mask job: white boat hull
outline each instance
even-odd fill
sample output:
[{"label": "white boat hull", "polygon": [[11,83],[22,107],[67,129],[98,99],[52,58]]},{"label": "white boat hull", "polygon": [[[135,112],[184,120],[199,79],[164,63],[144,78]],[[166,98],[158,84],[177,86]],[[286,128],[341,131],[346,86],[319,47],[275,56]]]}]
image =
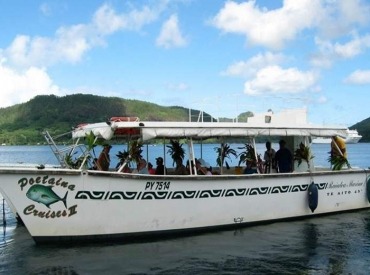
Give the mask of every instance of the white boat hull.
[{"label": "white boat hull", "polygon": [[[116,173],[88,171],[20,169],[0,169],[1,184],[0,190],[6,199],[11,202],[12,208],[21,218],[31,235],[37,243],[50,241],[103,239],[174,233],[182,231],[210,229],[220,227],[240,226],[255,223],[310,216],[370,207],[366,192],[367,175],[370,171],[358,170],[349,170],[345,171],[259,175],[205,176],[164,176],[120,174]],[[35,185],[52,186],[53,191],[61,198],[66,197],[66,205],[60,200],[48,206],[30,199],[26,195],[29,189]],[[313,181],[318,187],[318,207],[313,213],[308,206],[308,186]]]}]

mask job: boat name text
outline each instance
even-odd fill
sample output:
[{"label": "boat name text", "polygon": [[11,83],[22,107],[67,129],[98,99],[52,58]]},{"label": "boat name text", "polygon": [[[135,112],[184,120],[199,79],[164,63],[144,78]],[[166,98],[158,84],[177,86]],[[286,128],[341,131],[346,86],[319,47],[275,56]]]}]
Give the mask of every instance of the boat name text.
[{"label": "boat name text", "polygon": [[358,187],[363,186],[364,183],[362,182],[357,182],[351,181],[347,184],[348,183],[339,182],[341,183],[334,183],[332,182],[328,184],[328,188],[330,189],[341,188],[354,187]]},{"label": "boat name text", "polygon": [[23,211],[24,214],[27,215],[32,215],[41,218],[49,219],[50,218],[55,218],[70,217],[76,214],[78,212],[76,211],[77,205],[74,205],[65,210],[53,211],[52,210],[46,211],[40,211],[36,209],[35,205],[32,204],[32,205],[27,206]]},{"label": "boat name text", "polygon": [[158,182],[160,181],[153,182],[149,182],[149,181],[146,183],[145,190],[169,190],[170,186],[170,182],[164,181]]},{"label": "boat name text", "polygon": [[71,191],[74,191],[75,187],[75,185],[71,185],[67,182],[62,179],[64,178],[61,178],[57,179],[53,177],[49,178],[49,177],[47,174],[46,176],[42,176],[44,177],[39,176],[35,178],[32,177],[28,178],[21,178],[18,182],[18,183],[20,186],[22,191],[24,190],[22,189],[28,185],[39,184],[45,184],[59,186],[66,188],[67,188]]}]

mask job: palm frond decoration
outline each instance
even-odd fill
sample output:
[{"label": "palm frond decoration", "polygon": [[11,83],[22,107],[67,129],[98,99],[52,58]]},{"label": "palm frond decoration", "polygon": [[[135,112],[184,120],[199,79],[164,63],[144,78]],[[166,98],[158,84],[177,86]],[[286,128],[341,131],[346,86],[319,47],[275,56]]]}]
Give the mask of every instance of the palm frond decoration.
[{"label": "palm frond decoration", "polygon": [[171,138],[170,143],[170,145],[165,146],[170,149],[168,149],[167,153],[170,154],[173,160],[173,163],[174,167],[178,160],[181,160],[182,162],[185,156],[185,151],[182,147],[183,143],[182,145],[178,140],[172,140]]},{"label": "palm frond decoration", "polygon": [[128,163],[130,161],[129,156],[130,158],[129,152],[125,150],[126,151],[120,151],[115,155],[118,157],[119,161],[116,167],[117,168],[124,164],[126,162]]},{"label": "palm frond decoration", "polygon": [[82,164],[84,160],[86,154],[85,167],[91,158],[90,156],[91,154],[90,152],[92,151],[95,158],[95,153],[94,148],[99,145],[103,145],[103,140],[96,139],[96,138],[92,131],[91,131],[85,135],[84,142],[86,147],[85,148],[80,156],[76,158],[72,156],[78,153],[74,151],[72,154],[72,151],[67,153],[66,154],[64,158],[65,162],[67,166],[73,169],[78,169]]},{"label": "palm frond decoration", "polygon": [[234,155],[232,156],[237,157],[237,152],[233,149],[227,143],[223,143],[222,142],[221,147],[215,147],[214,150],[216,151],[218,155],[216,161],[218,166],[222,168],[224,161],[227,168],[228,169],[230,168],[229,164],[226,160],[226,159],[230,159],[231,161],[231,157],[229,156]]},{"label": "palm frond decoration", "polygon": [[298,148],[295,150],[294,155],[294,160],[296,160],[299,166],[301,165],[302,161],[305,161],[307,164],[309,169],[310,167],[310,160],[314,158],[314,154],[313,156],[309,147],[305,145],[301,142]]},{"label": "palm frond decoration", "polygon": [[250,144],[247,143],[243,146],[245,147],[238,147],[238,149],[242,149],[243,150],[239,155],[240,158],[238,166],[239,164],[239,166],[243,163],[247,163],[247,161],[249,161],[255,164],[257,163],[257,161],[254,147]]},{"label": "palm frond decoration", "polygon": [[345,165],[349,168],[351,168],[351,166],[346,157],[339,155],[332,155],[329,151],[330,155],[328,159],[328,162],[330,162],[332,166],[332,170],[341,170]]},{"label": "palm frond decoration", "polygon": [[135,140],[131,142],[129,148],[129,154],[130,160],[134,160],[137,164],[142,157],[142,145],[139,141]]}]

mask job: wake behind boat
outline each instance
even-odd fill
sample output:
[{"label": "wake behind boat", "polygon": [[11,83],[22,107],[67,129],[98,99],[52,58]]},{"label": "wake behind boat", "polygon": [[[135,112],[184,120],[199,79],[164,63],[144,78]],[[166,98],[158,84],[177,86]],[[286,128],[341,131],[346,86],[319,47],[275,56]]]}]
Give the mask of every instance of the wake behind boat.
[{"label": "wake behind boat", "polygon": [[[366,186],[370,184],[370,169],[351,169],[349,165],[333,172],[332,167],[324,168],[315,167],[310,148],[310,137],[347,137],[346,128],[310,125],[306,121],[306,113],[301,110],[290,110],[277,114],[270,112],[254,116],[244,123],[198,122],[160,122],[142,121],[124,118],[113,118],[107,122],[81,124],[72,131],[73,144],[69,147],[58,147],[49,133],[45,131],[45,137],[60,163],[60,167],[0,167],[0,190],[14,214],[20,218],[36,243],[63,241],[89,241],[118,238],[129,239],[245,226],[257,223],[316,216],[317,215],[370,208]],[[174,169],[166,168],[164,175],[140,174],[134,171],[124,172],[129,163],[142,163],[145,145],[154,141],[163,143],[164,153],[160,158],[173,157],[164,152],[171,145],[172,153],[184,145],[188,146],[189,174],[177,175]],[[277,173],[272,169],[266,169],[270,163],[261,163],[255,144],[256,137],[267,141],[282,139],[295,157],[292,171]],[[116,170],[113,166],[107,171],[93,170],[94,150],[119,139],[128,151],[121,152],[122,160]],[[210,140],[220,142],[220,165],[212,170],[212,175],[202,175],[195,165],[200,163],[201,154],[195,156],[194,143]],[[246,144],[246,150],[239,156],[242,165],[254,164],[254,174],[240,174],[240,167],[227,169],[223,160],[229,156],[225,152],[232,152],[227,145],[239,140]]]}]

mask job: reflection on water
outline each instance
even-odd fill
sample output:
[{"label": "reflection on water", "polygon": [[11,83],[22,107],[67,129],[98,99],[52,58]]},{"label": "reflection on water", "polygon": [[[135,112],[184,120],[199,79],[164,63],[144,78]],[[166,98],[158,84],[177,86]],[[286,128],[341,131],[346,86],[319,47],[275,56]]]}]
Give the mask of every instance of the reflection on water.
[{"label": "reflection on water", "polygon": [[150,242],[125,244],[121,242],[115,244],[111,243],[69,246],[36,246],[23,226],[15,226],[15,221],[7,210],[7,228],[1,242],[0,267],[0,273],[7,274],[165,274],[193,274],[197,273],[214,274],[355,274],[368,274],[370,270],[370,264],[368,260],[370,253],[370,210],[291,222],[284,222],[251,227],[235,230],[162,240]]}]

